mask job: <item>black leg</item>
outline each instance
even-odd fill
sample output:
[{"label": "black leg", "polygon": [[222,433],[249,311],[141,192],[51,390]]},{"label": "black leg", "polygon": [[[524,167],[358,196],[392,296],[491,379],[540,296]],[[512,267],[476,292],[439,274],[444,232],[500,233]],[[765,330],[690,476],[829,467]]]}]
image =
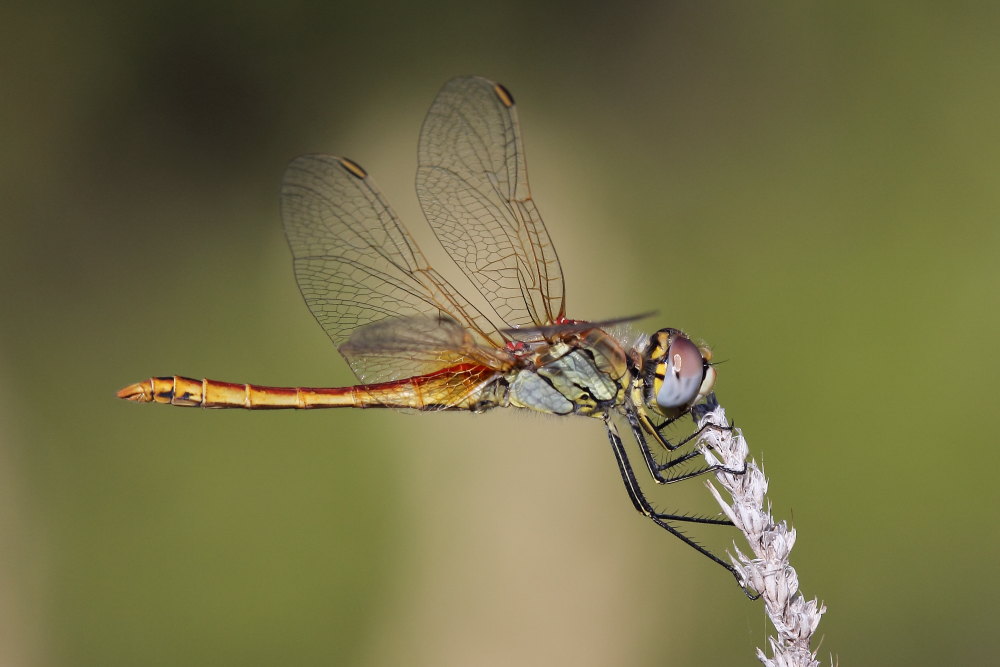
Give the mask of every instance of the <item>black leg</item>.
[{"label": "black leg", "polygon": [[[721,464],[707,465],[690,472],[674,475],[663,475],[662,472],[699,456],[701,452],[695,451],[685,453],[663,463],[657,462],[650,448],[639,420],[634,411],[635,407],[625,407],[625,413],[651,475],[657,484],[666,484],[678,482],[712,472],[719,471],[734,474],[743,474],[746,470],[745,466],[740,470],[730,469]],[[670,445],[663,437],[658,437],[659,441],[670,450],[675,450],[691,441],[703,433],[710,424],[698,429],[675,445]]]},{"label": "black leg", "polygon": [[688,413],[680,417],[676,417],[667,419],[658,425],[653,425],[654,437],[658,444],[659,444],[669,451],[673,451],[680,448],[698,436],[704,431],[705,427],[699,429],[676,443],[672,443],[663,435],[663,431]]},{"label": "black leg", "polygon": [[605,419],[609,438],[623,482],[636,510],[651,520],[656,524],[731,573],[749,598],[756,599],[760,594],[754,595],[747,589],[734,567],[688,537],[667,521],[689,521],[701,523],[732,525],[729,521],[722,520],[702,519],[680,515],[664,514],[655,511],[649,502],[637,481],[622,441],[609,417]]},{"label": "black leg", "polygon": [[[653,426],[657,442],[667,449],[671,451],[678,449],[697,437],[706,430],[731,431],[735,428],[734,424],[724,427],[713,424],[706,424],[681,440],[677,443],[672,443],[662,435],[662,431],[679,420],[680,417],[667,419],[660,424]],[[697,419],[692,410],[684,414],[691,414],[693,419]]]},{"label": "black leg", "polygon": [[[713,424],[709,424],[696,431],[676,444],[671,443],[662,435],[662,431],[681,418],[683,414],[677,417],[667,419],[658,425],[653,425],[647,415],[647,422],[654,428],[656,440],[667,449],[671,451],[680,447],[699,435],[707,428],[719,431],[731,431],[735,429],[735,422],[725,427]],[[714,392],[708,395],[702,403],[692,406],[686,414],[690,414],[693,420],[697,421],[706,413],[718,407],[718,401]]]}]

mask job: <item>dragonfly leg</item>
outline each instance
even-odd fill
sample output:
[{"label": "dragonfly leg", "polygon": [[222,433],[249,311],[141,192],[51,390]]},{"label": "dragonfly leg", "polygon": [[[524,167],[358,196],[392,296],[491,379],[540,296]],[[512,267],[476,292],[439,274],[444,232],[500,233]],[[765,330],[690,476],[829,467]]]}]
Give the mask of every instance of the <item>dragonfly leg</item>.
[{"label": "dragonfly leg", "polygon": [[[642,427],[640,421],[633,408],[626,408],[625,413],[651,475],[657,484],[667,484],[681,481],[716,471],[725,472],[731,474],[742,474],[746,472],[745,463],[742,469],[731,469],[720,464],[704,466],[695,470],[680,474],[670,475],[664,475],[663,472],[699,456],[700,452],[696,450],[682,454],[663,463],[658,462],[651,450]],[[665,444],[669,450],[674,450],[692,441],[704,432],[711,425],[706,424],[673,446],[666,445],[666,440],[657,434],[658,441]]]},{"label": "dragonfly leg", "polygon": [[756,599],[760,595],[751,593],[746,587],[739,574],[732,565],[726,562],[706,548],[699,544],[668,522],[675,521],[731,525],[727,520],[715,520],[679,515],[660,513],[654,510],[637,481],[622,440],[610,419],[605,420],[609,438],[623,482],[636,510],[651,520],[657,525],[731,573],[750,599]]},{"label": "dragonfly leg", "polygon": [[[663,431],[682,417],[683,415],[670,418],[655,426],[646,416],[643,420],[647,426],[653,427],[651,433],[660,445],[672,451],[683,446],[688,442],[703,433],[706,429],[726,432],[733,431],[735,427],[735,421],[726,426],[722,426],[712,423],[707,423],[694,432],[677,443],[672,443],[663,436]],[[686,414],[690,414],[696,422],[702,415],[718,406],[718,402],[714,392],[707,397],[706,402],[693,406]]]},{"label": "dragonfly leg", "polygon": [[[678,442],[673,443],[663,436],[662,431],[681,418],[677,417],[666,420],[657,426],[653,426],[654,436],[659,444],[671,451],[675,450],[683,446],[700,435],[706,430],[723,431],[727,432],[732,431],[735,427],[735,423],[726,426],[722,426],[712,423],[706,423],[695,431]],[[690,412],[688,414],[694,414]]]},{"label": "dragonfly leg", "polygon": [[[677,417],[668,418],[658,425],[654,424],[647,416],[643,420],[646,424],[648,431],[656,441],[660,445],[669,451],[673,451],[680,448],[701,434],[707,425],[702,427],[696,431],[676,443],[672,442],[663,435],[663,431],[670,426],[678,421],[680,418],[689,413]],[[635,415],[636,419],[640,416]]]}]

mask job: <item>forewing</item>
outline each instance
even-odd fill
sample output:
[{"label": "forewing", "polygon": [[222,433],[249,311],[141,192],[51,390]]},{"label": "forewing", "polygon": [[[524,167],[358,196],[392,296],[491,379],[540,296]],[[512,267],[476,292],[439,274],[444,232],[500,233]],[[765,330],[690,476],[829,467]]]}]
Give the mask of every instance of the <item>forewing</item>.
[{"label": "forewing", "polygon": [[418,155],[417,194],[424,212],[440,242],[481,293],[507,328],[538,327],[558,322],[565,315],[563,278],[556,252],[530,194],[524,153],[514,100],[502,86],[477,76],[451,79],[438,94],[422,126]]},{"label": "forewing", "polygon": [[[298,286],[311,312],[335,344],[340,345],[358,328],[392,318],[448,317],[465,330],[475,346],[500,347],[505,339],[477,309],[429,266],[416,244],[363,169],[347,159],[326,155],[305,155],[294,160],[286,170],[282,190],[282,214],[286,233],[293,255]],[[363,357],[348,359],[359,378],[367,374]],[[404,364],[385,377],[391,379],[407,376]]]}]

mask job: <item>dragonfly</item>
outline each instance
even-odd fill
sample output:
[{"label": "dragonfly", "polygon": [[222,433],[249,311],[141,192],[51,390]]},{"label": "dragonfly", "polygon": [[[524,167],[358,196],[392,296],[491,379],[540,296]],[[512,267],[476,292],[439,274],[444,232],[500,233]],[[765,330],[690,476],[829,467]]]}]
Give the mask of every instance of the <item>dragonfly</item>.
[{"label": "dragonfly", "polygon": [[578,415],[603,421],[625,489],[636,510],[740,579],[734,568],[678,529],[681,523],[732,525],[727,519],[658,512],[640,485],[617,424],[632,434],[650,475],[657,484],[675,483],[715,471],[743,473],[712,464],[689,469],[699,452],[694,446],[682,450],[700,431],[671,443],[664,431],[701,402],[714,399],[715,372],[710,349],[673,327],[631,341],[613,334],[614,327],[640,317],[593,322],[567,318],[563,272],[556,251],[530,192],[520,126],[513,96],[503,85],[475,76],[449,80],[435,98],[420,131],[416,189],[421,208],[439,242],[478,295],[474,303],[433,268],[364,168],[348,158],[319,154],[299,156],[287,167],[281,192],[281,212],[298,286],[310,311],[352,369],[360,384],[342,387],[277,387],[174,376],[152,378],[121,388],[118,398],[186,407],[259,409],[388,408],[482,412],[507,407],[563,416]]}]

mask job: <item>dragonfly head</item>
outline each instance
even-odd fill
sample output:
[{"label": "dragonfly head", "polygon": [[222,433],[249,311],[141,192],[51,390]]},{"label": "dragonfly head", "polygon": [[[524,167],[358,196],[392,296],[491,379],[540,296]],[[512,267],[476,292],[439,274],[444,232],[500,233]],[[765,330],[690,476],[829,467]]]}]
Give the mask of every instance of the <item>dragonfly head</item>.
[{"label": "dragonfly head", "polygon": [[716,372],[710,364],[711,352],[707,347],[695,345],[683,332],[669,327],[652,334],[643,355],[645,398],[648,407],[668,418],[680,416],[711,392],[716,379]]}]

